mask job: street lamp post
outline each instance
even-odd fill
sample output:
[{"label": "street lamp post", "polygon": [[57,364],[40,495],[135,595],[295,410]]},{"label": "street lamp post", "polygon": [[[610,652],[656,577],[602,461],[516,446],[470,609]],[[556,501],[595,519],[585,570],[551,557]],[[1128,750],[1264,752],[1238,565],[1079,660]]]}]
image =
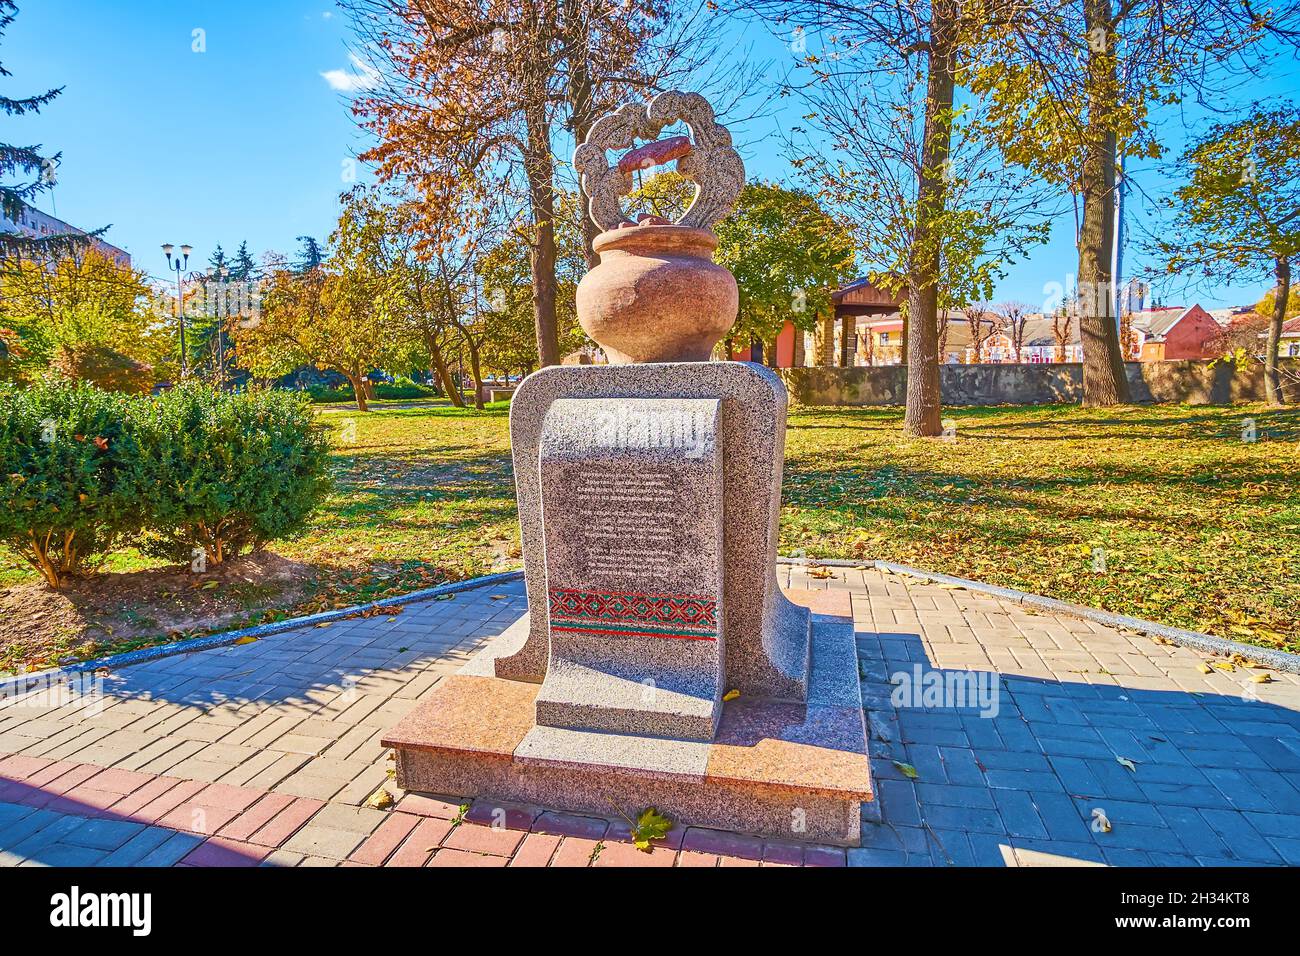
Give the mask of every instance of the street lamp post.
[{"label": "street lamp post", "polygon": [[229,268],[223,265],[219,269],[209,268],[207,272],[208,279],[219,279],[218,293],[211,307],[212,313],[217,320],[217,356],[216,379],[219,390],[224,390],[226,382],[225,361],[225,325],[230,316],[228,279],[229,275]]},{"label": "street lamp post", "polygon": [[169,269],[174,270],[176,274],[177,292],[177,311],[181,356],[181,379],[185,378],[188,373],[185,330],[182,270],[188,265],[188,259],[193,247],[185,243],[180,247],[181,255],[173,258],[173,251],[175,247],[169,243],[164,243],[161,248],[167,259]]},{"label": "street lamp post", "polygon": [[222,309],[223,317],[218,323],[219,376],[219,386],[223,391],[226,387],[225,352],[225,325],[228,321],[230,316],[229,303],[229,297],[230,291],[228,285],[229,268],[223,265],[219,271],[222,284]]}]

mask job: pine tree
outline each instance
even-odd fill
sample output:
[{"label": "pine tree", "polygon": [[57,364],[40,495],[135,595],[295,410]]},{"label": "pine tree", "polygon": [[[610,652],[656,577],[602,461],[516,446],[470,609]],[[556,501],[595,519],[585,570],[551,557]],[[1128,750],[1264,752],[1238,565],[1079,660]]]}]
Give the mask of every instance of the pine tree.
[{"label": "pine tree", "polygon": [[312,236],[305,235],[297,237],[302,246],[300,257],[294,264],[294,270],[300,274],[308,272],[320,267],[324,260],[325,256],[324,250],[318,241]]},{"label": "pine tree", "polygon": [[[0,183],[0,212],[7,219],[16,223],[34,198],[54,185],[54,171],[62,154],[43,156],[40,145],[20,146],[0,143],[0,176],[19,180],[11,183]],[[90,234],[55,234],[37,238],[25,236],[20,233],[0,230],[0,258],[55,254],[88,242],[91,236],[100,234],[102,229]],[[0,114],[14,116],[37,113],[63,92],[60,86],[32,96],[14,99],[0,94]],[[13,0],[0,0],[0,39],[16,16],[19,10]],[[0,79],[11,76],[0,61]]]},{"label": "pine tree", "polygon": [[230,278],[237,281],[251,281],[259,277],[259,269],[249,249],[246,241],[241,241],[230,267]]},{"label": "pine tree", "polygon": [[218,243],[215,248],[209,260],[209,265],[214,276],[220,278],[222,269],[229,269],[230,265],[230,261],[226,255],[220,243]]}]

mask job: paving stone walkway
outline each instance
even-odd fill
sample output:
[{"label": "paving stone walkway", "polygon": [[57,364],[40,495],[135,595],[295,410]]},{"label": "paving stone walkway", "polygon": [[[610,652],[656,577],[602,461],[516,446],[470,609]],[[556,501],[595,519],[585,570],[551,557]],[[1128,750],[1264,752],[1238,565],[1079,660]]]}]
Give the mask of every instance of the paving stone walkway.
[{"label": "paving stone walkway", "polygon": [[[407,605],[401,612],[305,628],[234,646],[167,658],[104,675],[101,695],[60,701],[38,692],[0,702],[0,865],[679,865],[1300,865],[1300,677],[1273,671],[1271,683],[1255,683],[1256,668],[1199,670],[1205,655],[1074,618],[1037,613],[989,596],[870,571],[837,569],[828,579],[782,565],[783,585],[851,590],[879,801],[864,807],[864,846],[845,850],[767,841],[700,828],[678,829],[649,855],[631,847],[622,821],[421,796],[397,791],[380,737],[429,688],[524,614],[522,581]],[[388,810],[365,806],[381,786],[398,798]]]}]

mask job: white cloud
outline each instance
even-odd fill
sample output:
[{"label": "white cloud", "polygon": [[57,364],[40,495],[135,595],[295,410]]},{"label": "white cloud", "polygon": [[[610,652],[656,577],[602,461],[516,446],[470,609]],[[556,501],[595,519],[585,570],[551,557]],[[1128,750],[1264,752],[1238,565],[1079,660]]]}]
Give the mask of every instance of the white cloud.
[{"label": "white cloud", "polygon": [[349,57],[353,70],[339,69],[325,71],[320,74],[333,89],[341,91],[352,92],[370,89],[378,85],[380,78],[378,71],[354,53],[350,53]]}]

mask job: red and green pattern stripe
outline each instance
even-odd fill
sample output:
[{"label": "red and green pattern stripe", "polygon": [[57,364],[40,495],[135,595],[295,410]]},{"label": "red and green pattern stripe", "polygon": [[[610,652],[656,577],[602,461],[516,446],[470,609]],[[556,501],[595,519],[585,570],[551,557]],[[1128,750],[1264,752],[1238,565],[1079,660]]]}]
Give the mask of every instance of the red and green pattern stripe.
[{"label": "red and green pattern stripe", "polygon": [[648,594],[554,588],[550,590],[550,622],[553,630],[582,633],[678,639],[717,640],[716,600],[700,595]]}]

